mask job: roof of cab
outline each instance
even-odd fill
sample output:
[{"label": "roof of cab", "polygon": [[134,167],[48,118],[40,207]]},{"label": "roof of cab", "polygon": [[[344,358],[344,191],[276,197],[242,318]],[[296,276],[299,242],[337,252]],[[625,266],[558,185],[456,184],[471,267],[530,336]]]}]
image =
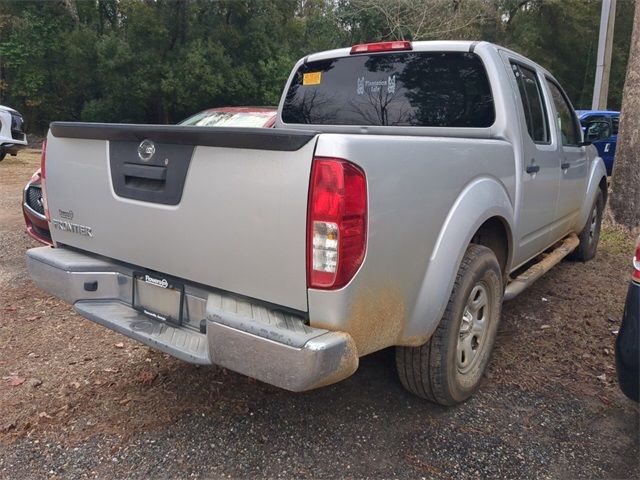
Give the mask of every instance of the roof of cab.
[{"label": "roof of cab", "polygon": [[[412,51],[449,51],[456,52],[465,51],[472,52],[478,49],[487,48],[497,51],[503,51],[516,58],[526,63],[531,64],[548,76],[554,78],[550,72],[540,65],[529,58],[525,57],[517,52],[493,43],[485,41],[461,40],[439,40],[435,41],[417,41],[411,42],[412,46]],[[304,63],[342,57],[347,57],[351,56],[351,47],[337,49],[324,51],[311,54],[301,60]],[[391,53],[389,52],[379,52],[382,53]]]},{"label": "roof of cab", "polygon": [[[411,42],[413,47],[412,51],[469,51],[472,45],[476,45],[480,43],[489,43],[487,42],[482,42],[472,41],[417,41]],[[309,55],[305,58],[305,62],[322,60],[331,58],[344,57],[350,57],[351,47],[346,47],[344,48],[330,50],[314,53]],[[389,52],[379,52],[382,53],[391,53]]]}]

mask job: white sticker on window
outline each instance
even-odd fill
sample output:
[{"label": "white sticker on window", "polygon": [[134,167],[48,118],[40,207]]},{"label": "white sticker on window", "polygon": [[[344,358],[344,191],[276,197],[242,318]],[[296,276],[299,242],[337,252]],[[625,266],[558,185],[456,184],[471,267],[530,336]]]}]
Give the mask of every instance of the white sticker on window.
[{"label": "white sticker on window", "polygon": [[393,76],[389,76],[388,78],[387,85],[387,89],[389,94],[394,94],[395,92],[396,82],[396,78],[395,73]]},{"label": "white sticker on window", "polygon": [[356,93],[362,96],[367,88],[371,93],[378,93],[384,87],[386,87],[389,94],[394,94],[396,90],[396,76],[395,74],[391,76],[388,76],[387,80],[366,80],[364,76],[362,77],[357,77],[357,84]]}]

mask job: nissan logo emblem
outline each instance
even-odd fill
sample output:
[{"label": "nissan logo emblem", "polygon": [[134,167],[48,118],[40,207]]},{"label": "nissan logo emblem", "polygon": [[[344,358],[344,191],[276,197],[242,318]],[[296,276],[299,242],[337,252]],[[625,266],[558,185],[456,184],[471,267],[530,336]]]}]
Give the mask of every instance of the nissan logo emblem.
[{"label": "nissan logo emblem", "polygon": [[139,144],[137,151],[139,158],[143,161],[148,161],[152,158],[155,153],[155,144],[151,140],[145,139]]}]

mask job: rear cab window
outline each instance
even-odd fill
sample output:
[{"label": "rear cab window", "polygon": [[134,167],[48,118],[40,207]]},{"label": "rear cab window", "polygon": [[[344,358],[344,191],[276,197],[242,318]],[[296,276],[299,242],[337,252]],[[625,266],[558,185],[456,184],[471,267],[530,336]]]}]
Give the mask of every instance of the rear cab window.
[{"label": "rear cab window", "polygon": [[392,53],[364,54],[310,62],[302,65],[295,74],[287,93],[282,112],[283,123],[291,124],[381,126],[452,127],[467,127],[482,128],[489,127],[495,122],[495,107],[490,84],[482,61],[476,54],[465,52],[396,52]]}]

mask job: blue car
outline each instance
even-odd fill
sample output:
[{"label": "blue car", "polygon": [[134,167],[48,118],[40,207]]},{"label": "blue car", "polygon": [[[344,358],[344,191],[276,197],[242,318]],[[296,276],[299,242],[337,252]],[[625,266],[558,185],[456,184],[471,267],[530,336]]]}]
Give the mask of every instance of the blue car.
[{"label": "blue car", "polygon": [[598,151],[599,156],[604,160],[608,176],[612,174],[619,124],[620,112],[607,110],[576,110],[585,135],[585,140],[591,141]]}]

